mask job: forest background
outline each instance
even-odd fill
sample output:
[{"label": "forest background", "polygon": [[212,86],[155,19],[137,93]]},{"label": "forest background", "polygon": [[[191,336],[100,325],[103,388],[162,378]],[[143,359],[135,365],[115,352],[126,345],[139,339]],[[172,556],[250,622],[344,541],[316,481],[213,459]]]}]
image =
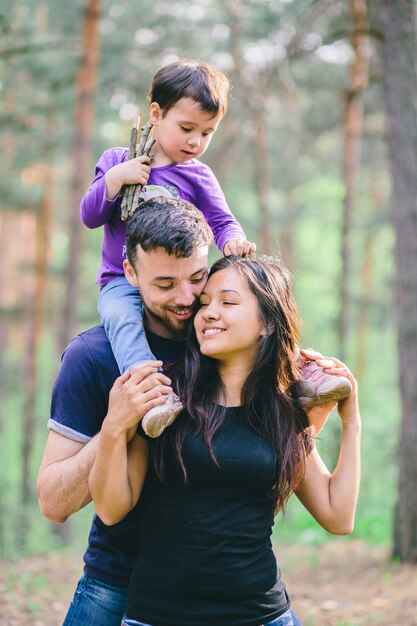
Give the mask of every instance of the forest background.
[{"label": "forest background", "polygon": [[[363,427],[363,479],[353,539],[387,547],[400,561],[417,561],[417,530],[405,539],[400,535],[417,524],[415,452],[417,447],[416,314],[415,302],[417,257],[416,164],[415,3],[410,1],[337,0],[140,0],[39,0],[0,2],[0,128],[3,156],[0,189],[0,396],[0,558],[8,561],[44,553],[63,545],[84,548],[92,512],[91,504],[62,526],[51,525],[39,512],[34,484],[46,437],[51,390],[63,348],[74,334],[98,323],[96,275],[100,257],[102,230],[87,231],[79,221],[79,202],[94,174],[94,163],[108,146],[127,145],[133,117],[140,112],[143,124],[147,118],[146,93],[155,72],[165,63],[185,57],[208,61],[226,71],[233,84],[230,109],[203,160],[211,166],[224,189],[229,205],[261,252],[280,254],[293,272],[295,291],[304,322],[302,344],[345,359],[359,380]],[[274,529],[277,541],[322,545],[329,537],[294,501]],[[328,463],[334,466],[339,424],[335,413],[320,438],[319,446]],[[405,523],[400,502],[415,490]],[[396,133],[395,119],[402,119],[406,129]],[[409,374],[402,376],[401,363]]]}]

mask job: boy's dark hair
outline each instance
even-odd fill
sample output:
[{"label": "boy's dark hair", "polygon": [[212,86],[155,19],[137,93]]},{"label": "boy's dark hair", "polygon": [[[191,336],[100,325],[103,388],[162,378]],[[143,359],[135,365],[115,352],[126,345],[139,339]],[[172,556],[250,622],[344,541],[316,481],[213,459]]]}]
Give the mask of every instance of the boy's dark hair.
[{"label": "boy's dark hair", "polygon": [[161,108],[164,114],[182,98],[189,98],[197,102],[203,111],[214,117],[220,112],[223,117],[227,111],[230,84],[228,79],[222,71],[208,64],[186,59],[171,63],[161,68],[154,77],[148,96],[149,103],[156,102]]},{"label": "boy's dark hair", "polygon": [[184,200],[159,196],[142,203],[134,215],[128,220],[126,230],[126,244],[127,258],[132,266],[136,260],[138,244],[146,252],[160,247],[164,248],[169,255],[173,255],[178,258],[186,258],[192,255],[197,246],[210,245],[213,239],[212,233],[201,211],[192,204]]}]

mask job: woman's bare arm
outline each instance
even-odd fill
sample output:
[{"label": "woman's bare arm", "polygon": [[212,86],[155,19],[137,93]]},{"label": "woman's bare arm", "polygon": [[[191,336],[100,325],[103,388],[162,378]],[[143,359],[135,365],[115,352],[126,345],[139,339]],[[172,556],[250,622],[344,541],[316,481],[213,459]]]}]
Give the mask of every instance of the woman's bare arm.
[{"label": "woman's bare arm", "polygon": [[327,530],[335,534],[347,534],[352,532],[360,482],[360,445],[361,425],[357,392],[357,383],[349,372],[347,376],[352,384],[352,393],[350,397],[340,402],[338,408],[342,423],[342,434],[338,461],[335,469],[331,474],[321,458],[317,450],[313,449],[307,458],[305,475],[296,491],[296,495],[317,521]]}]

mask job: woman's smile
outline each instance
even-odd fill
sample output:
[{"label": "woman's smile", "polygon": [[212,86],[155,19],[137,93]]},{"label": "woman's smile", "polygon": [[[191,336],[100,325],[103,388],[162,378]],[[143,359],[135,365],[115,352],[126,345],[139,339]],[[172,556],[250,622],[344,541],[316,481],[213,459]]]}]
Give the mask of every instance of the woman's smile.
[{"label": "woman's smile", "polygon": [[205,336],[214,335],[224,332],[225,329],[219,328],[207,328],[202,330],[202,334]]}]

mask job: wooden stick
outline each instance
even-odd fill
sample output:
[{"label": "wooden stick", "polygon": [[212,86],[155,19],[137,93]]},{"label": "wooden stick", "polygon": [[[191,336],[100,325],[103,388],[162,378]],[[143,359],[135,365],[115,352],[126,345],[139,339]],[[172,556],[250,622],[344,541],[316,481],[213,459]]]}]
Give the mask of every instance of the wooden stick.
[{"label": "wooden stick", "polygon": [[[140,124],[140,116],[136,116],[134,120],[130,135],[129,148],[127,160],[135,158],[136,154],[136,150],[138,133]],[[121,204],[121,217],[122,221],[126,221],[128,214],[128,209],[130,190],[130,185],[128,186],[124,186],[122,203]]]},{"label": "wooden stick", "polygon": [[[156,141],[152,138],[153,126],[149,120],[143,128],[139,144],[136,147],[136,157],[144,155],[150,156],[150,151],[155,142]],[[140,204],[139,200],[143,185],[139,184],[129,186],[129,190],[127,196],[126,211],[122,216],[122,220],[124,214],[126,215],[125,219],[127,219],[135,213]]]}]

